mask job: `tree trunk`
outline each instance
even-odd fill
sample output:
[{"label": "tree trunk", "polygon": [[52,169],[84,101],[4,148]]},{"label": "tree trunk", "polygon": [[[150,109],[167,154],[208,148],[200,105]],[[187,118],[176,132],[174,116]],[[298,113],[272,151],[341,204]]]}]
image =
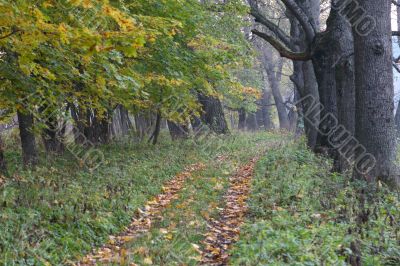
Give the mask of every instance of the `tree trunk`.
[{"label": "tree trunk", "polygon": [[[292,108],[289,112],[288,116],[290,125],[290,132],[295,132],[297,131],[298,121],[298,111],[294,108]],[[300,100],[299,93],[297,89],[295,87],[294,91],[293,102],[296,102]]]},{"label": "tree trunk", "polygon": [[152,135],[149,139],[149,143],[152,140],[153,145],[156,145],[158,143],[158,139],[160,132],[161,127],[161,123],[162,117],[160,111],[157,114],[156,120],[155,127],[154,131]]},{"label": "tree trunk", "polygon": [[[399,100],[396,111],[395,118],[395,122],[396,134],[397,142],[400,137],[400,107],[400,100]],[[400,29],[400,6],[397,6],[397,25],[399,31]],[[398,45],[400,48],[400,36],[397,37]]]},{"label": "tree trunk", "polygon": [[73,128],[74,139],[76,144],[81,145],[83,145],[87,140],[86,135],[87,137],[88,133],[86,129],[85,120],[86,118],[85,109],[80,106],[75,106],[75,104],[70,103],[71,113],[71,115],[73,119],[75,124]]},{"label": "tree trunk", "polygon": [[272,52],[272,48],[263,49],[263,62],[264,68],[267,74],[268,79],[271,89],[277,111],[281,129],[289,130],[290,126],[287,112],[286,107],[281,94],[280,89],[280,79],[282,68],[282,58],[279,58],[276,66],[272,63],[273,61]]},{"label": "tree trunk", "polygon": [[325,32],[317,34],[314,44],[312,61],[318,85],[319,96],[319,100],[321,104],[320,113],[319,133],[317,139],[317,143],[316,148],[319,150],[327,150],[332,155],[332,146],[329,142],[328,138],[328,134],[335,126],[335,122],[337,122],[337,116],[336,85],[336,77],[333,68],[335,64],[332,45],[337,40],[333,39],[332,33],[328,27]]},{"label": "tree trunk", "polygon": [[144,140],[151,130],[152,129],[153,119],[153,115],[149,113],[139,112],[141,113],[136,114],[135,117],[136,130],[137,130],[140,140]]},{"label": "tree trunk", "polygon": [[193,116],[191,119],[191,124],[193,131],[195,135],[200,134],[202,131],[202,122],[200,118],[196,116]]},{"label": "tree trunk", "polygon": [[8,176],[7,165],[6,160],[4,154],[4,143],[3,143],[1,135],[0,136],[0,175]]},{"label": "tree trunk", "polygon": [[[47,153],[54,154],[62,154],[64,151],[64,146],[63,139],[65,131],[65,125],[63,124],[60,125],[57,117],[53,111],[48,109],[48,106],[42,106],[39,111],[44,118],[45,116],[45,126],[46,126],[43,130],[42,134],[42,138],[45,149]],[[50,110],[51,114],[47,114]]]},{"label": "tree trunk", "polygon": [[36,145],[35,136],[33,132],[33,128],[34,122],[33,115],[29,113],[24,113],[24,111],[17,110],[17,113],[19,125],[21,144],[22,148],[22,152],[23,162],[25,166],[35,166],[38,162],[38,154]]},{"label": "tree trunk", "polygon": [[172,140],[183,139],[187,138],[189,135],[189,129],[187,125],[182,124],[178,124],[172,121],[168,121],[170,120],[167,121],[169,130]]},{"label": "tree trunk", "polygon": [[[333,55],[335,63],[335,72],[336,94],[338,114],[338,124],[344,127],[345,131],[354,137],[355,131],[355,88],[354,65],[354,44],[351,27],[344,17],[334,9],[332,9],[327,23],[329,31],[332,31],[332,39],[337,40],[333,46]],[[351,151],[345,155],[340,149],[345,143],[349,136],[343,132],[339,132],[336,140],[334,146],[340,151],[334,163],[336,171],[343,172],[350,169],[350,164],[347,159],[352,157]]]},{"label": "tree trunk", "polygon": [[117,109],[116,110],[116,114],[113,115],[113,122],[114,134],[117,134],[118,131],[120,131],[120,135],[123,136],[127,135],[132,128],[132,124],[130,120],[128,110],[122,105],[118,105]]},{"label": "tree trunk", "polygon": [[355,57],[356,111],[356,138],[374,157],[376,161],[376,165],[371,165],[371,169],[367,174],[360,168],[363,160],[356,162],[355,173],[357,177],[367,177],[368,180],[375,180],[379,177],[384,180],[392,182],[397,181],[395,177],[396,173],[394,165],[395,159],[396,149],[393,107],[394,89],[393,82],[392,59],[391,16],[391,1],[364,0],[357,0],[358,5],[377,23],[368,35],[359,34],[358,28],[353,29]]},{"label": "tree trunk", "polygon": [[213,131],[218,134],[225,134],[229,133],[229,131],[222,105],[219,99],[214,97],[209,96],[199,93],[198,96],[199,101],[202,106],[203,110],[201,117],[202,121]]},{"label": "tree trunk", "polygon": [[238,112],[239,113],[239,117],[238,128],[240,130],[245,130],[246,126],[246,112],[244,108],[240,108]]},{"label": "tree trunk", "polygon": [[260,105],[258,111],[259,117],[258,121],[258,125],[261,127],[262,126],[264,130],[269,130],[273,128],[272,119],[271,121],[270,106],[269,108],[271,97],[271,93],[265,88],[263,91],[261,100],[260,101]]},{"label": "tree trunk", "polygon": [[257,123],[256,114],[254,113],[249,113],[247,116],[246,120],[247,130],[252,131],[256,131],[257,129]]},{"label": "tree trunk", "polygon": [[[294,70],[291,79],[295,85],[300,95],[300,98],[304,98],[310,96],[319,104],[319,96],[317,80],[316,80],[314,68],[311,61],[301,62],[303,61],[293,61]],[[314,150],[317,142],[318,131],[318,127],[320,120],[319,112],[315,112],[311,110],[312,106],[309,106],[301,102],[297,104],[298,110],[302,110],[304,127],[305,134],[307,138],[307,144],[310,149]],[[291,25],[290,35],[292,39],[297,40],[298,43],[304,43],[305,37],[303,32],[301,31],[299,23],[293,15],[288,10],[287,15]],[[306,49],[305,45],[296,45],[294,51],[300,51]]]}]

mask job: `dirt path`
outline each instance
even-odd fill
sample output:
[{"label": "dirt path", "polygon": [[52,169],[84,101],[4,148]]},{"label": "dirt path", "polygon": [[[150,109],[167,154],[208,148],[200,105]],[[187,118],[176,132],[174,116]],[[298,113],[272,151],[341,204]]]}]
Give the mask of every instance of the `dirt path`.
[{"label": "dirt path", "polygon": [[88,255],[75,265],[79,266],[102,265],[106,265],[115,264],[120,265],[125,263],[125,261],[127,250],[123,248],[123,245],[131,241],[141,234],[149,231],[152,225],[159,217],[162,211],[175,200],[179,197],[179,193],[184,186],[185,181],[191,176],[193,172],[203,169],[206,166],[202,164],[193,164],[188,167],[181,173],[175,176],[171,181],[167,182],[163,188],[163,192],[152,199],[153,200],[148,201],[143,209],[139,209],[137,214],[125,231],[118,236],[110,236],[109,242],[107,244]]},{"label": "dirt path", "polygon": [[240,228],[243,224],[247,210],[247,206],[246,201],[249,197],[251,181],[254,173],[254,168],[258,158],[254,158],[247,164],[241,167],[230,179],[230,187],[224,197],[226,204],[224,208],[220,212],[217,220],[211,219],[208,222],[208,227],[209,231],[205,234],[206,237],[203,243],[205,247],[203,251],[201,265],[227,265],[229,254],[228,252],[233,243],[234,243],[239,239]]}]

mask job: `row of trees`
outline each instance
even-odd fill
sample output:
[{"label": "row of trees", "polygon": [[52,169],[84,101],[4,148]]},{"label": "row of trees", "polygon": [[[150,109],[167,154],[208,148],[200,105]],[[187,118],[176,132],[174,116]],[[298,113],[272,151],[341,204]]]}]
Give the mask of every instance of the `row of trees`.
[{"label": "row of trees", "polygon": [[[191,120],[193,129],[203,123],[220,135],[229,131],[222,108],[254,110],[261,88],[253,61],[255,54],[241,30],[246,26],[247,6],[239,0],[222,2],[214,1],[145,0],[133,1],[58,0],[14,1],[0,1],[0,52],[1,98],[2,122],[6,123],[17,115],[24,165],[35,165],[38,160],[38,135],[41,139],[48,154],[59,154],[64,152],[66,139],[71,128],[75,143],[83,145],[96,145],[109,142],[113,135],[126,134],[134,124],[140,136],[156,144],[163,121],[167,121],[173,138],[185,137],[188,129],[187,123]],[[0,170],[6,172],[3,145],[0,145]],[[246,80],[240,77],[246,67],[253,78]]]},{"label": "row of trees", "polygon": [[[8,15],[0,17],[1,83],[1,108],[3,121],[18,116],[24,163],[31,166],[37,163],[36,137],[40,135],[47,153],[63,153],[68,127],[73,127],[74,143],[96,145],[106,143],[116,134],[126,134],[134,125],[140,137],[156,143],[162,126],[166,123],[173,139],[187,137],[191,128],[196,131],[204,124],[219,135],[230,132],[224,110],[237,111],[239,129],[269,129],[273,127],[271,106],[275,106],[280,128],[293,131],[303,124],[310,148],[330,154],[335,160],[335,169],[341,172],[351,170],[350,159],[367,152],[377,161],[367,173],[354,172],[372,181],[378,177],[389,182],[395,181],[397,174],[395,164],[395,131],[393,100],[391,1],[380,3],[375,1],[345,0],[285,0],[177,1],[147,1],[38,0],[34,1],[0,1],[0,12]],[[293,90],[289,98],[281,86],[289,71]],[[336,131],[338,124],[344,127],[354,140]],[[0,167],[4,173],[6,164],[2,148],[0,154]],[[300,100],[310,96],[314,99],[312,104]]]},{"label": "row of trees", "polygon": [[[312,96],[320,105],[316,109],[314,105],[305,104],[301,105],[305,116],[305,126],[309,146],[317,151],[325,150],[335,159],[337,170],[342,171],[349,170],[350,165],[347,159],[356,157],[362,153],[364,148],[376,161],[371,170],[365,173],[354,171],[355,175],[370,180],[380,179],[392,183],[398,179],[395,158],[396,143],[395,138],[392,40],[391,21],[391,6],[394,1],[354,0],[333,0],[327,3],[322,3],[318,0],[297,0],[265,1],[249,0],[251,13],[262,29],[255,27],[252,32],[275,48],[281,56],[293,61],[293,74],[291,79],[301,97]],[[332,142],[328,135],[337,128],[336,119],[354,138],[348,138],[342,135],[336,136],[337,143]],[[276,23],[276,19],[270,17],[264,9],[273,7],[280,9],[286,18],[285,22]],[[328,14],[325,30],[320,29],[321,5]],[[319,123],[319,129],[312,126]],[[315,109],[308,110],[310,106]]]}]

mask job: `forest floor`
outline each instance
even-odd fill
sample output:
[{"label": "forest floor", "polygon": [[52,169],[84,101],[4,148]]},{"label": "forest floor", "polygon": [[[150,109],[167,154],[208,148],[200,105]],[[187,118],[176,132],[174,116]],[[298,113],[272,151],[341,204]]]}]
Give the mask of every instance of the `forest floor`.
[{"label": "forest floor", "polygon": [[[235,134],[225,137],[210,137],[196,141],[162,142],[157,147],[123,141],[103,148],[107,155],[105,163],[93,173],[77,168],[71,158],[56,158],[44,160],[35,172],[13,169],[13,177],[2,181],[0,192],[0,264],[11,265],[249,265],[340,265],[359,260],[365,265],[400,265],[400,206],[399,195],[381,186],[373,199],[360,203],[359,191],[365,185],[352,183],[345,176],[330,172],[331,161],[317,156],[305,148],[303,141],[294,141],[282,133]],[[18,160],[18,151],[7,155],[10,160]],[[359,221],[367,212],[368,220]]]}]

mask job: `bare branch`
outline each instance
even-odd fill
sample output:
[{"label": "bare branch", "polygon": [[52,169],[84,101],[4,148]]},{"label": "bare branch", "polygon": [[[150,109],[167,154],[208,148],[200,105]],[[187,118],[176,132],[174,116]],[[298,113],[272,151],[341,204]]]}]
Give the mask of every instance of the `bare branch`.
[{"label": "bare branch", "polygon": [[397,64],[393,62],[392,64],[395,69],[399,74],[400,72],[400,68]]},{"label": "bare branch", "polygon": [[251,8],[250,13],[255,19],[255,21],[263,25],[269,29],[272,32],[288,47],[292,48],[294,44],[294,43],[288,35],[278,26],[262,14],[258,8],[254,0],[249,0],[249,1]]},{"label": "bare branch", "polygon": [[313,41],[316,34],[316,31],[310,21],[309,17],[304,12],[297,4],[294,0],[281,0],[289,10],[290,10],[300,23],[305,33],[308,42],[310,43]]},{"label": "bare branch", "polygon": [[311,59],[311,55],[309,51],[305,52],[295,52],[286,47],[283,43],[278,40],[273,36],[272,36],[267,33],[261,32],[255,29],[251,31],[253,32],[252,33],[260,37],[265,40],[269,43],[278,51],[281,56],[292,60],[305,61],[307,61]]},{"label": "bare branch", "polygon": [[16,33],[17,33],[21,30],[13,30],[12,32],[3,36],[0,36],[0,40],[3,39],[7,38],[15,34]]}]

